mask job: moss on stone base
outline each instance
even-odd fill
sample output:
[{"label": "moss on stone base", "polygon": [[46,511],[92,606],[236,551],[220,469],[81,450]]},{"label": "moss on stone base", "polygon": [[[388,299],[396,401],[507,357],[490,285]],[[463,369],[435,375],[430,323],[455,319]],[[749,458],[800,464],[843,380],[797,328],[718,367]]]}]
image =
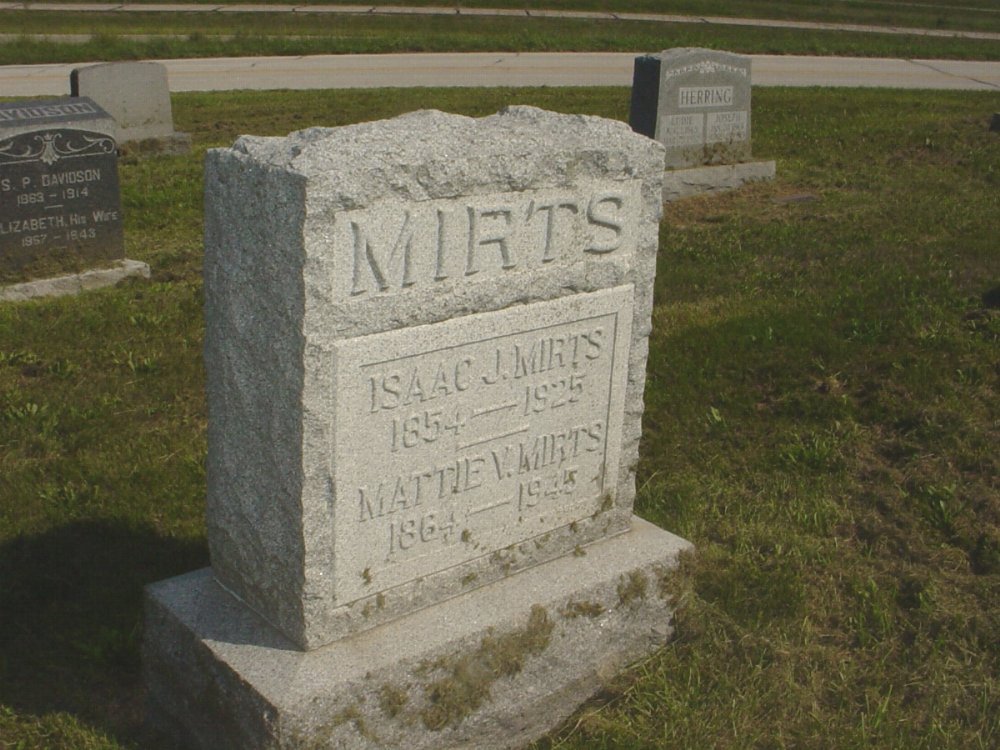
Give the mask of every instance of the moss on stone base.
[{"label": "moss on stone base", "polygon": [[430,704],[420,713],[424,724],[429,729],[436,731],[455,725],[480,707],[489,696],[492,684],[502,677],[514,675],[521,671],[528,656],[540,653],[548,646],[554,625],[545,608],[534,604],[526,627],[499,636],[489,635],[483,638],[481,645],[476,651],[442,660],[438,666],[447,672],[445,676],[429,684],[425,689]]}]

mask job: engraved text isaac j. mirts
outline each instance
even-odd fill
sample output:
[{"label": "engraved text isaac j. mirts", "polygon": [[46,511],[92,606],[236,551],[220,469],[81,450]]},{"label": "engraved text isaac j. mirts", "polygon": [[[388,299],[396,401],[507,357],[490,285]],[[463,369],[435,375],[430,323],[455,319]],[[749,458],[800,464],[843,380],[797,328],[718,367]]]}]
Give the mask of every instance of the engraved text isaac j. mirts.
[{"label": "engraved text isaac j. mirts", "polygon": [[639,181],[633,180],[616,183],[602,183],[562,189],[547,189],[401,204],[386,203],[337,215],[332,227],[332,245],[345,251],[337,254],[332,276],[337,296],[353,299],[451,280],[477,279],[507,272],[631,254],[635,247],[635,234],[641,203]]},{"label": "engraved text isaac j. mirts", "polygon": [[[335,346],[337,383],[335,427],[339,434],[333,463],[337,498],[334,523],[335,565],[350,560],[382,589],[477,558],[591,516],[616,486],[632,315],[631,285],[343,341]],[[346,603],[366,594],[364,576],[336,575],[337,599]]]}]

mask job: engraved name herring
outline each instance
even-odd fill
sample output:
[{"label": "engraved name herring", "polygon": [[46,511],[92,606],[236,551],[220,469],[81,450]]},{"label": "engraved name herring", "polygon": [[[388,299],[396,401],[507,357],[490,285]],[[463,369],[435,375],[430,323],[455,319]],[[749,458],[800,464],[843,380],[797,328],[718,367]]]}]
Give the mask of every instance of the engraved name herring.
[{"label": "engraved name herring", "polygon": [[607,182],[564,189],[548,189],[402,204],[388,203],[335,215],[330,242],[337,250],[333,280],[337,296],[350,298],[397,291],[418,285],[499,275],[503,273],[610,256],[620,257],[634,252],[641,201],[639,181]]},{"label": "engraved name herring", "polygon": [[337,501],[334,526],[336,565],[351,567],[337,575],[337,598],[347,602],[376,591],[471,560],[583,519],[599,510],[616,486],[632,311],[631,285],[417,327],[362,337],[337,344],[337,404],[335,421],[341,433],[334,460]]}]

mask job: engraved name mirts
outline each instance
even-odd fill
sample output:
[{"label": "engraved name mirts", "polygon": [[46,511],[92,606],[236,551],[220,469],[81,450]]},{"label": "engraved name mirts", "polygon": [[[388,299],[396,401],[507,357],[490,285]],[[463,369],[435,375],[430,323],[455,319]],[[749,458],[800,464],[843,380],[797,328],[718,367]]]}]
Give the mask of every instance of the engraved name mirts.
[{"label": "engraved name mirts", "polygon": [[393,292],[452,280],[474,279],[527,269],[633,253],[641,202],[639,180],[567,189],[554,189],[375,207],[336,215],[333,228],[333,245],[336,250],[334,284],[338,295],[353,298]]}]

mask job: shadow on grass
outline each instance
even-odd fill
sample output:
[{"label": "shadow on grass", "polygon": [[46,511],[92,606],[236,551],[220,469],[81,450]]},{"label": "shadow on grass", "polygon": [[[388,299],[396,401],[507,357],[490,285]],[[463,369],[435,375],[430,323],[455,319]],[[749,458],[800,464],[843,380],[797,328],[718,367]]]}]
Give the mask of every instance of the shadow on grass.
[{"label": "shadow on grass", "polygon": [[19,712],[43,715],[64,710],[127,742],[142,737],[144,692],[142,687],[139,652],[142,623],[142,590],[146,584],[206,565],[208,557],[204,542],[166,538],[147,527],[110,520],[74,522],[36,536],[21,536],[0,544],[0,702]]}]

